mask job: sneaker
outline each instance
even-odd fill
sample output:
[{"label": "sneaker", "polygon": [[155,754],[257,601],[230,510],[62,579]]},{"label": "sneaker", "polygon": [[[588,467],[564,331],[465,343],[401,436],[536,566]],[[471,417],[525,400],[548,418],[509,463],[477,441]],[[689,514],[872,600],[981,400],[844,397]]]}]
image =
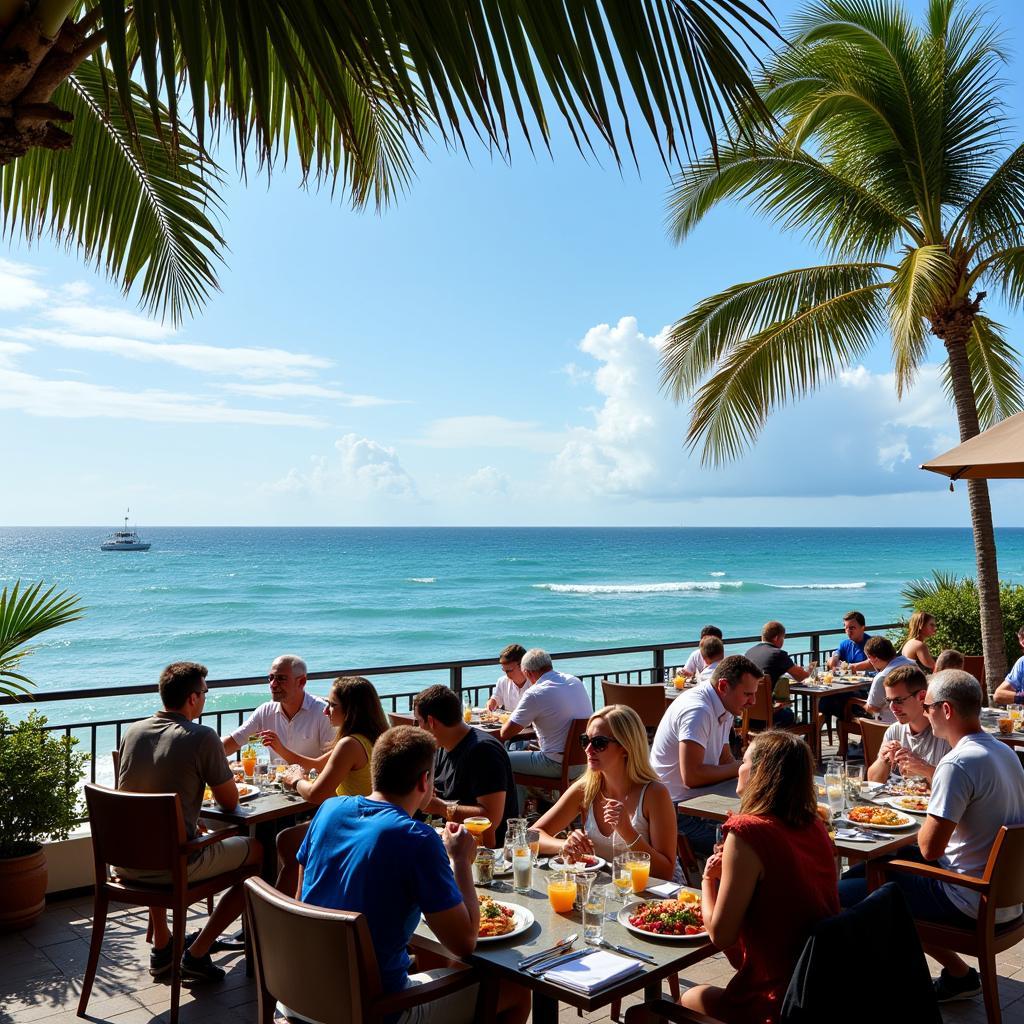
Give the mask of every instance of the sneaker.
[{"label": "sneaker", "polygon": [[201,957],[196,957],[189,953],[187,947],[182,958],[182,977],[189,980],[204,982],[222,982],[227,973],[221,968],[213,964],[212,959],[209,953]]},{"label": "sneaker", "polygon": [[981,993],[982,989],[979,974],[974,968],[970,968],[965,976],[958,978],[950,975],[944,967],[939,977],[933,983],[937,1001],[941,1003],[973,997]]},{"label": "sneaker", "polygon": [[[159,949],[155,948],[151,949],[149,960],[149,971],[152,977],[158,978],[170,972],[172,963],[173,935],[166,945]],[[199,935],[199,931],[185,935],[185,948],[191,945]]]}]

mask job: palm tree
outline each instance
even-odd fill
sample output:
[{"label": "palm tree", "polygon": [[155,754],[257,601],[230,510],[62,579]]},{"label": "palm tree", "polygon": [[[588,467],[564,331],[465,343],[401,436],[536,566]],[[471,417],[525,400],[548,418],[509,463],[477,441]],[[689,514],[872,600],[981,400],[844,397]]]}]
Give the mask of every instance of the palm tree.
[{"label": "palm tree", "polygon": [[[892,0],[817,0],[796,23],[793,47],[772,61],[758,87],[781,129],[775,137],[742,120],[740,140],[689,166],[673,183],[669,205],[675,237],[681,241],[717,202],[740,197],[787,229],[803,230],[832,263],[782,272],[729,288],[702,301],[674,326],[663,353],[663,382],[678,401],[693,394],[687,443],[713,465],[732,459],[754,440],[774,409],[834,379],[839,371],[864,355],[884,330],[890,335],[898,396],[905,394],[927,354],[930,333],[945,346],[944,385],[954,404],[962,441],[1023,406],[1019,359],[999,324],[981,310],[989,288],[1016,308],[1024,297],[1024,145],[1009,147],[998,72],[1004,60],[995,34],[976,11],[963,11],[957,0],[930,0],[921,28]],[[989,688],[1006,676],[995,546],[987,482],[971,479],[967,488],[975,541],[984,655]]]},{"label": "palm tree", "polygon": [[19,671],[21,661],[33,651],[28,642],[41,633],[81,618],[84,610],[77,596],[64,591],[57,591],[54,585],[42,592],[43,583],[39,582],[23,590],[18,580],[9,591],[5,586],[0,594],[0,696],[13,696],[25,694],[34,682]]},{"label": "palm tree", "polygon": [[711,135],[726,116],[768,117],[744,65],[745,38],[775,33],[765,0],[653,0],[643,5],[625,0],[244,0],[0,0],[0,190],[5,230],[33,238],[48,232],[74,246],[129,288],[141,277],[141,299],[151,312],[165,312],[174,322],[201,306],[216,283],[216,265],[225,247],[214,223],[219,172],[206,151],[207,138],[229,132],[244,173],[247,155],[266,171],[291,154],[305,177],[344,189],[355,206],[384,205],[410,182],[412,151],[434,134],[456,147],[475,134],[507,157],[511,124],[519,124],[528,145],[550,142],[547,107],[556,106],[581,152],[603,144],[620,160],[619,132],[633,152],[627,97],[631,96],[667,162],[692,145],[694,120]]}]

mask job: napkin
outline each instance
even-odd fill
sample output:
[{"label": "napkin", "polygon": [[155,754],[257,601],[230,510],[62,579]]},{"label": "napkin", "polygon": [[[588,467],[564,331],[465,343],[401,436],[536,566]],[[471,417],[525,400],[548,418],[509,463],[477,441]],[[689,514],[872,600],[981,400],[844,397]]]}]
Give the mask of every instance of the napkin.
[{"label": "napkin", "polygon": [[580,993],[589,995],[600,989],[616,983],[642,970],[642,964],[634,959],[627,958],[605,950],[597,950],[583,958],[555,967],[545,973],[544,980],[561,985]]},{"label": "napkin", "polygon": [[648,886],[647,891],[657,896],[667,899],[674,897],[681,889],[681,885],[671,882],[664,882],[653,886]]}]

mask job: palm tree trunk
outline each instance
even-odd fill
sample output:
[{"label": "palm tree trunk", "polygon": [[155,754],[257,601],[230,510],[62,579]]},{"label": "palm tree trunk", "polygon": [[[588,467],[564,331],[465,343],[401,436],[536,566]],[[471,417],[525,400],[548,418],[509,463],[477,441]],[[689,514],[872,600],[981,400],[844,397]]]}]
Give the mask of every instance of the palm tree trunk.
[{"label": "palm tree trunk", "polygon": [[[999,589],[996,548],[987,480],[971,479],[967,481],[969,503],[975,546],[982,641],[986,679],[982,681],[990,696],[1006,676],[1007,667]],[[960,434],[961,442],[977,435],[980,431],[977,407],[968,361],[966,343],[972,329],[975,303],[969,302],[947,320],[939,336],[943,338],[949,360],[951,381]]]}]

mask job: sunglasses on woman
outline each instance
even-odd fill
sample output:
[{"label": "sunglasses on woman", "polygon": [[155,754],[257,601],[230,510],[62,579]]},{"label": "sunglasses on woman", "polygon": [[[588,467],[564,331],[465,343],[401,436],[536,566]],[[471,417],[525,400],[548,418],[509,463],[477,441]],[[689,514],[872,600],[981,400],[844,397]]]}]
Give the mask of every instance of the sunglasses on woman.
[{"label": "sunglasses on woman", "polygon": [[579,738],[580,745],[583,750],[587,750],[591,745],[598,754],[607,749],[610,744],[619,742],[613,738],[604,736],[597,736],[591,737],[586,734],[581,734]]}]

